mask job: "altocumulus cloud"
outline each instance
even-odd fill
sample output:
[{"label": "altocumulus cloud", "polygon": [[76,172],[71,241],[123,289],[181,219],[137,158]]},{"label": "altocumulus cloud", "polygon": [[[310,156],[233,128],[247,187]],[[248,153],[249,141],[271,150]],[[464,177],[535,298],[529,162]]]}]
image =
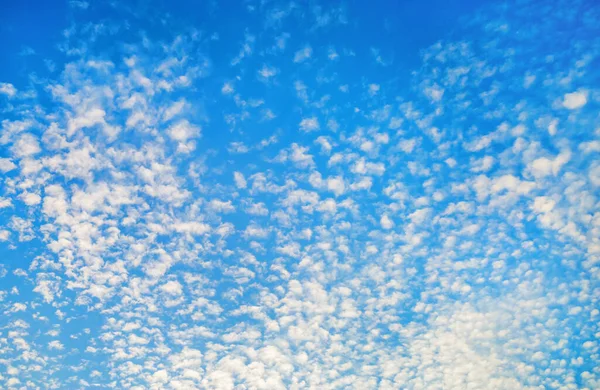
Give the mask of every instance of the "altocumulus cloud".
[{"label": "altocumulus cloud", "polygon": [[[0,387],[8,389],[92,389],[600,389],[599,349],[600,299],[600,125],[598,119],[600,56],[600,7],[589,1],[509,1],[465,10],[464,20],[442,27],[430,22],[436,12],[425,2],[411,15],[391,4],[243,2],[227,7],[214,3],[183,9],[181,4],[154,4],[134,10],[129,4],[73,1],[64,12],[70,22],[38,48],[21,35],[5,54],[23,65],[17,72],[3,61],[0,83]],[[432,26],[432,39],[416,35],[415,23]],[[448,7],[448,13],[463,14],[459,4]],[[9,11],[3,22],[18,23]]]}]

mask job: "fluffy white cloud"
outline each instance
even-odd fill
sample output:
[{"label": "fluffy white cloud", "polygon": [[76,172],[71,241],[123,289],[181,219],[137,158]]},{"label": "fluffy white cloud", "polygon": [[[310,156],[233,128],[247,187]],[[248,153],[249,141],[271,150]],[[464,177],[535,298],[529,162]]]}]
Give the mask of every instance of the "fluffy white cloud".
[{"label": "fluffy white cloud", "polygon": [[17,92],[16,88],[11,84],[9,83],[0,83],[0,94],[3,94],[11,98],[15,96]]},{"label": "fluffy white cloud", "polygon": [[192,125],[189,121],[184,119],[177,122],[172,125],[167,129],[167,133],[171,139],[180,142],[185,142],[189,139],[199,137],[201,132],[200,127]]},{"label": "fluffy white cloud", "polygon": [[34,155],[39,153],[41,150],[38,140],[34,135],[30,134],[23,134],[14,144],[12,147],[12,151],[15,156],[16,157],[20,158]]},{"label": "fluffy white cloud", "polygon": [[10,160],[12,159],[4,158],[0,158],[0,171],[4,172],[5,173],[15,169],[16,167],[16,165]]},{"label": "fluffy white cloud", "polygon": [[342,195],[345,191],[346,187],[343,177],[337,177],[331,177],[327,179],[327,186],[328,190],[333,192],[336,196],[338,196]]},{"label": "fluffy white cloud", "polygon": [[528,168],[534,177],[538,178],[542,178],[549,175],[557,175],[561,169],[571,158],[571,151],[567,151],[561,153],[553,159],[548,158],[544,157],[538,158],[533,161],[529,164]]},{"label": "fluffy white cloud", "polygon": [[22,193],[19,197],[25,204],[29,206],[33,206],[38,204],[41,203],[41,198],[38,194],[25,192],[27,193]]},{"label": "fluffy white cloud", "polygon": [[236,187],[240,189],[245,188],[246,188],[247,184],[247,182],[243,174],[239,172],[234,172],[234,179]]},{"label": "fluffy white cloud", "polygon": [[587,91],[581,90],[583,91],[578,91],[570,93],[565,94],[562,103],[565,108],[572,110],[580,108],[587,104],[587,98],[588,94]]},{"label": "fluffy white cloud", "polygon": [[165,293],[171,295],[181,295],[183,291],[183,287],[182,286],[178,281],[174,281],[172,280],[160,286],[160,290]]},{"label": "fluffy white cloud", "polygon": [[311,117],[309,118],[303,118],[300,122],[299,126],[301,131],[305,132],[309,132],[316,131],[320,129],[319,120],[315,117]]},{"label": "fluffy white cloud", "polygon": [[380,219],[380,224],[382,228],[387,230],[391,229],[394,225],[394,223],[389,217],[389,216],[384,214]]},{"label": "fluffy white cloud", "polygon": [[312,55],[312,48],[309,46],[305,46],[305,47],[299,50],[295,53],[293,61],[296,63],[300,63],[305,61],[311,57]]}]

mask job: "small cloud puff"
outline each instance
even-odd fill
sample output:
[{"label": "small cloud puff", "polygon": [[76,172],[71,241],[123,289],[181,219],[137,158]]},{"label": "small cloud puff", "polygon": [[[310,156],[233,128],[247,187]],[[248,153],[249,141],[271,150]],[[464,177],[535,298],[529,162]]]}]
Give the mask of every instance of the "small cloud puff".
[{"label": "small cloud puff", "polygon": [[587,102],[588,93],[584,90],[574,92],[565,94],[563,99],[562,106],[568,109],[573,110],[583,107]]}]

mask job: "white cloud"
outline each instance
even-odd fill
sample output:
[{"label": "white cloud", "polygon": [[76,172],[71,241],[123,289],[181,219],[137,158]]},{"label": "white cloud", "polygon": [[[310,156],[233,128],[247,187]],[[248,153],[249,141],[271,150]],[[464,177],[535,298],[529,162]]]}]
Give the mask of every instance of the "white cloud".
[{"label": "white cloud", "polygon": [[427,97],[433,102],[439,102],[442,98],[445,90],[438,85],[436,84],[432,85],[432,86],[425,88],[424,92]]},{"label": "white cloud", "polygon": [[260,78],[267,80],[275,76],[278,72],[277,68],[266,66],[268,65],[263,65],[263,66],[258,72]]},{"label": "white cloud", "polygon": [[297,51],[294,56],[294,62],[296,63],[300,63],[305,61],[311,57],[312,55],[312,48],[309,46],[305,46],[305,47]]},{"label": "white cloud", "polygon": [[490,156],[485,156],[481,158],[471,162],[471,171],[474,172],[485,172],[489,171],[492,167],[494,165],[495,161],[494,157]]},{"label": "white cloud", "polygon": [[235,171],[237,172],[234,172],[234,179],[236,187],[240,189],[245,188],[246,188],[247,184],[247,182],[243,174],[239,172]]},{"label": "white cloud", "polygon": [[363,158],[361,158],[355,162],[351,169],[352,172],[359,174],[365,174],[381,176],[385,171],[385,165],[380,162],[375,163],[367,161]]},{"label": "white cloud", "polygon": [[269,230],[256,225],[250,225],[248,226],[247,226],[244,232],[244,236],[250,238],[257,238],[262,239],[266,238],[269,234]]},{"label": "white cloud", "polygon": [[11,98],[15,96],[17,92],[16,88],[11,84],[9,83],[0,83],[0,94],[3,94]]},{"label": "white cloud", "polygon": [[329,198],[319,203],[317,207],[317,210],[327,213],[336,213],[337,209],[337,204],[334,199]]},{"label": "white cloud", "polygon": [[12,159],[4,158],[0,158],[0,171],[4,173],[8,172],[15,169],[16,167],[16,165],[10,160]]},{"label": "white cloud", "polygon": [[408,154],[408,153],[412,153],[417,144],[417,139],[413,138],[412,139],[402,140],[398,143],[398,145],[399,149]]},{"label": "white cloud", "polygon": [[306,132],[310,132],[315,131],[320,129],[319,120],[315,117],[311,117],[309,118],[303,118],[300,123],[299,126],[301,131]]},{"label": "white cloud", "polygon": [[193,222],[178,222],[171,224],[171,228],[175,231],[179,233],[186,233],[196,235],[203,235],[207,233],[211,230],[209,225],[200,222],[196,222],[192,221]]},{"label": "white cloud", "polygon": [[30,206],[34,206],[40,203],[41,202],[41,198],[38,194],[26,192],[22,194],[19,197],[26,205]]},{"label": "white cloud", "polygon": [[185,99],[180,99],[179,101],[175,102],[166,109],[164,111],[162,117],[163,115],[163,121],[168,121],[174,117],[182,112],[187,103],[186,103]]},{"label": "white cloud", "polygon": [[31,134],[24,134],[13,144],[12,151],[15,156],[20,158],[38,154],[41,150],[39,143],[36,137]]},{"label": "white cloud", "polygon": [[577,109],[583,107],[587,103],[587,99],[588,93],[584,90],[574,92],[565,94],[563,100],[563,106],[568,109],[572,110]]},{"label": "white cloud", "polygon": [[374,96],[380,91],[380,85],[376,84],[372,83],[374,84],[370,84],[368,88],[369,95]]},{"label": "white cloud", "polygon": [[346,188],[345,183],[343,177],[338,176],[336,177],[331,177],[327,179],[327,188],[328,190],[333,192],[336,196],[340,196],[344,193]]},{"label": "white cloud", "polygon": [[302,147],[295,143],[293,143],[291,149],[292,149],[289,158],[297,167],[302,168],[307,168],[314,165],[313,156],[307,153],[308,149],[307,147]]},{"label": "white cloud", "polygon": [[84,110],[76,116],[69,119],[68,126],[67,135],[70,136],[74,134],[79,130],[83,128],[92,127],[99,124],[105,124],[105,119],[106,113],[103,109],[95,107],[90,109]]},{"label": "white cloud", "polygon": [[315,143],[321,146],[321,149],[322,153],[326,154],[330,153],[332,149],[332,145],[331,144],[326,137],[320,136],[315,141]]},{"label": "white cloud", "polygon": [[600,164],[595,164],[591,165],[588,172],[588,176],[592,184],[597,187],[600,187]]},{"label": "white cloud", "polygon": [[222,201],[217,199],[214,199],[210,201],[209,206],[212,210],[223,213],[229,213],[235,211],[235,208],[230,200],[226,201]]},{"label": "white cloud", "polygon": [[51,350],[63,350],[64,348],[63,344],[58,340],[54,340],[48,343],[48,348]]},{"label": "white cloud", "polygon": [[544,196],[539,196],[541,197],[536,197],[532,206],[533,210],[539,213],[544,213],[549,212],[553,210],[556,204],[556,202],[552,199],[548,197]]},{"label": "white cloud", "polygon": [[380,224],[382,228],[387,230],[391,229],[394,225],[394,223],[389,217],[387,214],[384,214],[380,219]]},{"label": "white cloud", "polygon": [[181,284],[177,281],[172,280],[162,285],[161,284],[160,289],[161,291],[166,293],[167,294],[177,296],[182,294],[183,292],[183,288]]},{"label": "white cloud", "polygon": [[172,125],[167,129],[167,133],[172,140],[180,142],[185,142],[189,139],[199,137],[201,132],[200,127],[192,125],[191,123],[184,119]]},{"label": "white cloud", "polygon": [[232,84],[227,82],[228,83],[224,83],[223,88],[222,86],[221,91],[224,95],[228,95],[233,93],[234,91],[233,85]]},{"label": "white cloud", "polygon": [[561,169],[571,158],[571,151],[564,151],[559,154],[556,158],[552,159],[544,157],[539,158],[532,161],[528,166],[529,170],[535,178],[543,178],[549,175],[557,175]]}]

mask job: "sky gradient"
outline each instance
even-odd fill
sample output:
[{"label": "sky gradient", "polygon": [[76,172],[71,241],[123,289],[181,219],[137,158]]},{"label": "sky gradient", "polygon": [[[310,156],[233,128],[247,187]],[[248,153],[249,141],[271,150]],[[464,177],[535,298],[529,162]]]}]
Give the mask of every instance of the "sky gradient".
[{"label": "sky gradient", "polygon": [[595,1],[402,1],[288,2],[287,1],[1,2],[0,16],[0,388],[21,389],[600,389],[600,7]]}]

